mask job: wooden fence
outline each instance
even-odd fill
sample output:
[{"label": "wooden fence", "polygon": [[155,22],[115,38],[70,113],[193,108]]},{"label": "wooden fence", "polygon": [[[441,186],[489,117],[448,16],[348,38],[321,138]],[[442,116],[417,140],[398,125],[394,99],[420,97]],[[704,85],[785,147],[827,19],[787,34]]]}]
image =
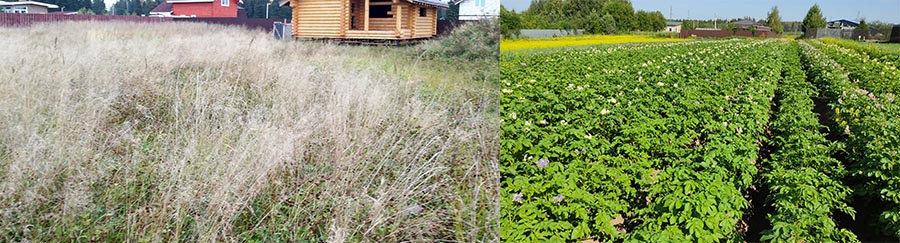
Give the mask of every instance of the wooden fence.
[{"label": "wooden fence", "polygon": [[44,22],[80,21],[116,21],[139,22],[145,23],[166,22],[172,21],[173,20],[170,18],[136,16],[101,15],[84,15],[78,14],[74,15],[52,14],[32,14],[10,13],[0,13],[0,26],[28,26],[35,23]]}]

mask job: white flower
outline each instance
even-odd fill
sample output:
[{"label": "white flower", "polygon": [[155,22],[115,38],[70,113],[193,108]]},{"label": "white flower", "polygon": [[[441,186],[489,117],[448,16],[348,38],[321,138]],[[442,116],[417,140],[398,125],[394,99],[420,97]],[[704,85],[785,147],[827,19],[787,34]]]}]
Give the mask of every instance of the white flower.
[{"label": "white flower", "polygon": [[663,86],[666,85],[662,82],[658,82],[657,85],[659,86]]},{"label": "white flower", "polygon": [[591,134],[587,134],[584,136],[586,139],[590,139],[588,140],[592,139],[593,136]]},{"label": "white flower", "polygon": [[512,93],[513,91],[509,89],[503,88],[505,89],[500,90],[504,93]]},{"label": "white flower", "polygon": [[544,124],[545,125],[549,123],[544,119],[543,119],[537,123],[542,124]]},{"label": "white flower", "polygon": [[604,110],[603,108],[600,112],[601,115],[606,115],[610,113],[610,111],[604,108]]},{"label": "white flower", "polygon": [[676,88],[679,86],[677,85],[679,84],[675,83],[672,85]]},{"label": "white flower", "polygon": [[559,122],[561,123],[559,124],[563,125],[567,125],[569,123],[565,120],[563,120]]},{"label": "white flower", "polygon": [[723,122],[723,126],[727,127],[728,126],[728,122]]},{"label": "white flower", "polygon": [[613,104],[617,103],[617,100],[613,97],[609,99],[608,98],[608,102],[613,103]]},{"label": "white flower", "polygon": [[509,116],[511,119],[515,119],[517,118],[517,114],[514,112],[513,112],[509,114]]},{"label": "white flower", "polygon": [[578,91],[582,91],[585,89],[581,86],[577,86],[576,90],[577,89]]}]

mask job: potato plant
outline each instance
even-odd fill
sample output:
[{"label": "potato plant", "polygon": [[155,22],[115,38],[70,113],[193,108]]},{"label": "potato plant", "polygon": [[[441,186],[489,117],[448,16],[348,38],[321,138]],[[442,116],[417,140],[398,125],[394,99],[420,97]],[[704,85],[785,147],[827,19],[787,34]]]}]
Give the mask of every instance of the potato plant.
[{"label": "potato plant", "polygon": [[820,125],[817,114],[813,111],[814,103],[812,97],[818,97],[818,89],[807,80],[804,72],[801,68],[797,44],[791,44],[784,56],[783,78],[778,87],[776,94],[777,105],[774,118],[769,127],[774,134],[770,143],[776,149],[763,164],[763,182],[770,192],[767,199],[767,204],[772,205],[775,211],[768,215],[772,228],[763,232],[762,240],[778,242],[826,241],[831,242],[858,242],[855,235],[847,229],[840,228],[831,216],[838,211],[854,216],[855,211],[847,205],[851,190],[841,182],[846,172],[840,161],[830,156],[838,150],[840,144],[828,141],[823,133],[819,132]]},{"label": "potato plant", "polygon": [[785,45],[774,41],[717,41],[598,49],[514,56],[506,54],[501,61],[501,177],[501,238],[506,241],[567,241],[585,239],[643,241],[692,241],[709,242],[740,239],[737,225],[747,207],[744,195],[757,172],[758,147],[769,117],[769,108],[782,68],[779,60]]},{"label": "potato plant", "polygon": [[854,192],[862,196],[871,198],[880,203],[877,209],[882,212],[880,220],[883,224],[883,228],[891,234],[900,237],[900,153],[900,106],[896,101],[895,95],[900,87],[900,73],[889,65],[872,59],[865,55],[836,46],[815,41],[801,43],[801,59],[804,67],[817,85],[822,88],[831,108],[829,120],[832,132],[842,134],[840,140],[846,144],[850,174],[861,178],[864,183],[855,186]]}]

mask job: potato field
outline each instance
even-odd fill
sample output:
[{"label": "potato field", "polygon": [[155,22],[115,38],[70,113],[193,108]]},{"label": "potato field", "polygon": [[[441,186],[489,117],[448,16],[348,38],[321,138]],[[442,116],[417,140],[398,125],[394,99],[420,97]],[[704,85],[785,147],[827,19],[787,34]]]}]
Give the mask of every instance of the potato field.
[{"label": "potato field", "polygon": [[897,239],[900,232],[900,108],[894,99],[900,88],[897,54],[828,41],[740,40],[719,40],[571,50],[536,54],[508,53],[501,57],[501,240],[510,242],[557,241],[695,242],[752,241],[803,242],[853,242],[870,239]]}]

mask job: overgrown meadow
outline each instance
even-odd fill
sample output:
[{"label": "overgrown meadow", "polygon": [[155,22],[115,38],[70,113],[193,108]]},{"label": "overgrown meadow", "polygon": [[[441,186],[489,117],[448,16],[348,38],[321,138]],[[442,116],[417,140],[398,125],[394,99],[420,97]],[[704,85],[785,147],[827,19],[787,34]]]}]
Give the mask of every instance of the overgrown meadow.
[{"label": "overgrown meadow", "polygon": [[420,47],[381,48],[274,40],[266,33],[213,25],[180,23],[154,24],[96,22],[72,22],[0,29],[0,125],[0,241],[9,242],[291,242],[496,241],[498,237],[498,154],[496,74],[477,69],[487,61],[455,62]]}]

